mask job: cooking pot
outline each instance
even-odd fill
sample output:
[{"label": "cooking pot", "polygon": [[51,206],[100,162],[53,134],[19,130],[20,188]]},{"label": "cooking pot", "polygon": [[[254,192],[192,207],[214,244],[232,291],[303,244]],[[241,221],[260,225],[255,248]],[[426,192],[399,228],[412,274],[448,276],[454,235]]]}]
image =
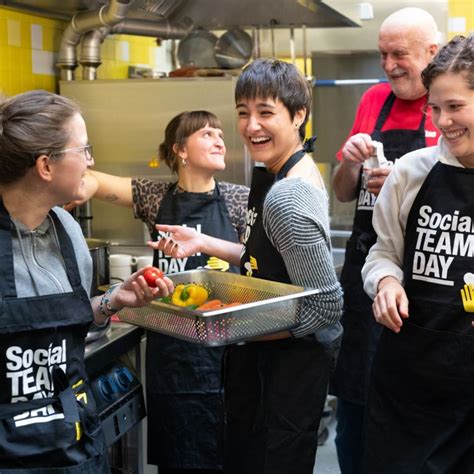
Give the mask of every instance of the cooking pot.
[{"label": "cooking pot", "polygon": [[241,68],[248,62],[252,54],[253,44],[252,38],[243,30],[239,28],[233,28],[224,33],[217,41],[215,45],[215,58],[219,66],[223,68]]},{"label": "cooking pot", "polygon": [[97,288],[102,285],[107,285],[110,283],[109,260],[109,243],[105,240],[90,238],[86,239],[86,240],[93,263],[93,275],[91,289],[91,296],[95,296],[102,293]]},{"label": "cooking pot", "polygon": [[217,39],[217,36],[210,32],[201,28],[197,28],[186,35],[178,44],[177,58],[181,67],[193,65],[199,68],[215,68],[218,66],[214,54],[214,50]]}]

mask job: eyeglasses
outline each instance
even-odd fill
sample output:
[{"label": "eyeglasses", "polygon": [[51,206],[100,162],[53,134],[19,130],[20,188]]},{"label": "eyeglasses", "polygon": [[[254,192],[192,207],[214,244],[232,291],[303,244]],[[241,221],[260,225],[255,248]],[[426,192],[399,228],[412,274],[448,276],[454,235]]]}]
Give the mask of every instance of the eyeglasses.
[{"label": "eyeglasses", "polygon": [[92,145],[88,144],[88,145],[82,147],[70,148],[66,149],[56,152],[51,153],[49,156],[53,156],[63,154],[69,152],[82,152],[87,162],[88,161],[89,162],[93,160],[93,149]]}]

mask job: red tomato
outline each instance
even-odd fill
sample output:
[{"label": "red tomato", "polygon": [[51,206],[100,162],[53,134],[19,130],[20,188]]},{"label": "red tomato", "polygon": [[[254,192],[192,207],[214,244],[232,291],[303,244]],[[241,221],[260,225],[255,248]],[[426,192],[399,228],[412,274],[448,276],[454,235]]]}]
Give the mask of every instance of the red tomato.
[{"label": "red tomato", "polygon": [[164,276],[163,272],[155,267],[153,267],[146,269],[142,276],[144,277],[148,286],[153,288],[157,286],[156,283],[156,279],[160,279]]}]

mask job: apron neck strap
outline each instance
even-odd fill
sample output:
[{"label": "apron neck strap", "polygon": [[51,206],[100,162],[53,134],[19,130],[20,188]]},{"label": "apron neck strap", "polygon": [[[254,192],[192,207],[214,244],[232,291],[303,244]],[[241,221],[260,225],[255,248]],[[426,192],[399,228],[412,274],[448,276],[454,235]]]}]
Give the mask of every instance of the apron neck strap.
[{"label": "apron neck strap", "polygon": [[376,124],[374,128],[374,131],[380,132],[385,122],[389,115],[391,109],[395,101],[396,97],[394,93],[390,91],[390,93],[386,99],[379,114],[377,118]]},{"label": "apron neck strap", "polygon": [[[397,96],[391,91],[384,103],[377,119],[376,124],[374,128],[374,132],[380,132],[385,122],[389,115]],[[424,131],[425,125],[426,113],[421,113],[422,117],[417,131]]]},{"label": "apron neck strap", "polygon": [[2,200],[0,198],[0,259],[1,263],[0,268],[0,302],[3,297],[16,297],[16,291],[14,275],[14,270],[11,231],[12,225],[9,214],[4,205]]},{"label": "apron neck strap", "polygon": [[65,263],[66,273],[72,288],[74,290],[82,288],[81,280],[73,245],[71,240],[55,211],[51,210],[49,214],[54,222],[60,245],[60,249]]},{"label": "apron neck strap", "polygon": [[296,152],[292,155],[290,157],[284,164],[277,174],[276,175],[276,181],[278,181],[284,178],[291,169],[303,158],[306,153],[306,149],[301,149]]},{"label": "apron neck strap", "polygon": [[[12,223],[9,214],[4,205],[2,200],[0,200],[0,259],[1,263],[0,268],[0,301],[2,297],[11,297],[13,298],[17,296],[15,282],[14,265],[12,243]],[[75,290],[81,288],[81,280],[73,246],[71,241],[61,222],[55,212],[52,209],[49,214],[54,222],[60,245],[62,255],[65,263],[66,271],[71,287]]]}]

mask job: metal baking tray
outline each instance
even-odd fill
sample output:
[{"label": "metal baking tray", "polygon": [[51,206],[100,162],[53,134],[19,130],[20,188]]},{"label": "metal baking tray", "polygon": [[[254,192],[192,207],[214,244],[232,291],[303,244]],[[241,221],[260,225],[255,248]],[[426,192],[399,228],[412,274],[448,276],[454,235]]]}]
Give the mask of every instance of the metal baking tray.
[{"label": "metal baking tray", "polygon": [[299,321],[298,303],[306,296],[317,294],[320,290],[248,277],[237,274],[212,270],[198,269],[169,275],[175,285],[195,283],[204,286],[209,292],[209,299],[219,299],[226,303],[241,302],[239,306],[203,312],[175,306],[157,300],[142,308],[125,308],[118,313],[120,320],[151,330],[204,346],[220,346],[247,341],[268,334],[291,329],[298,325]]}]

